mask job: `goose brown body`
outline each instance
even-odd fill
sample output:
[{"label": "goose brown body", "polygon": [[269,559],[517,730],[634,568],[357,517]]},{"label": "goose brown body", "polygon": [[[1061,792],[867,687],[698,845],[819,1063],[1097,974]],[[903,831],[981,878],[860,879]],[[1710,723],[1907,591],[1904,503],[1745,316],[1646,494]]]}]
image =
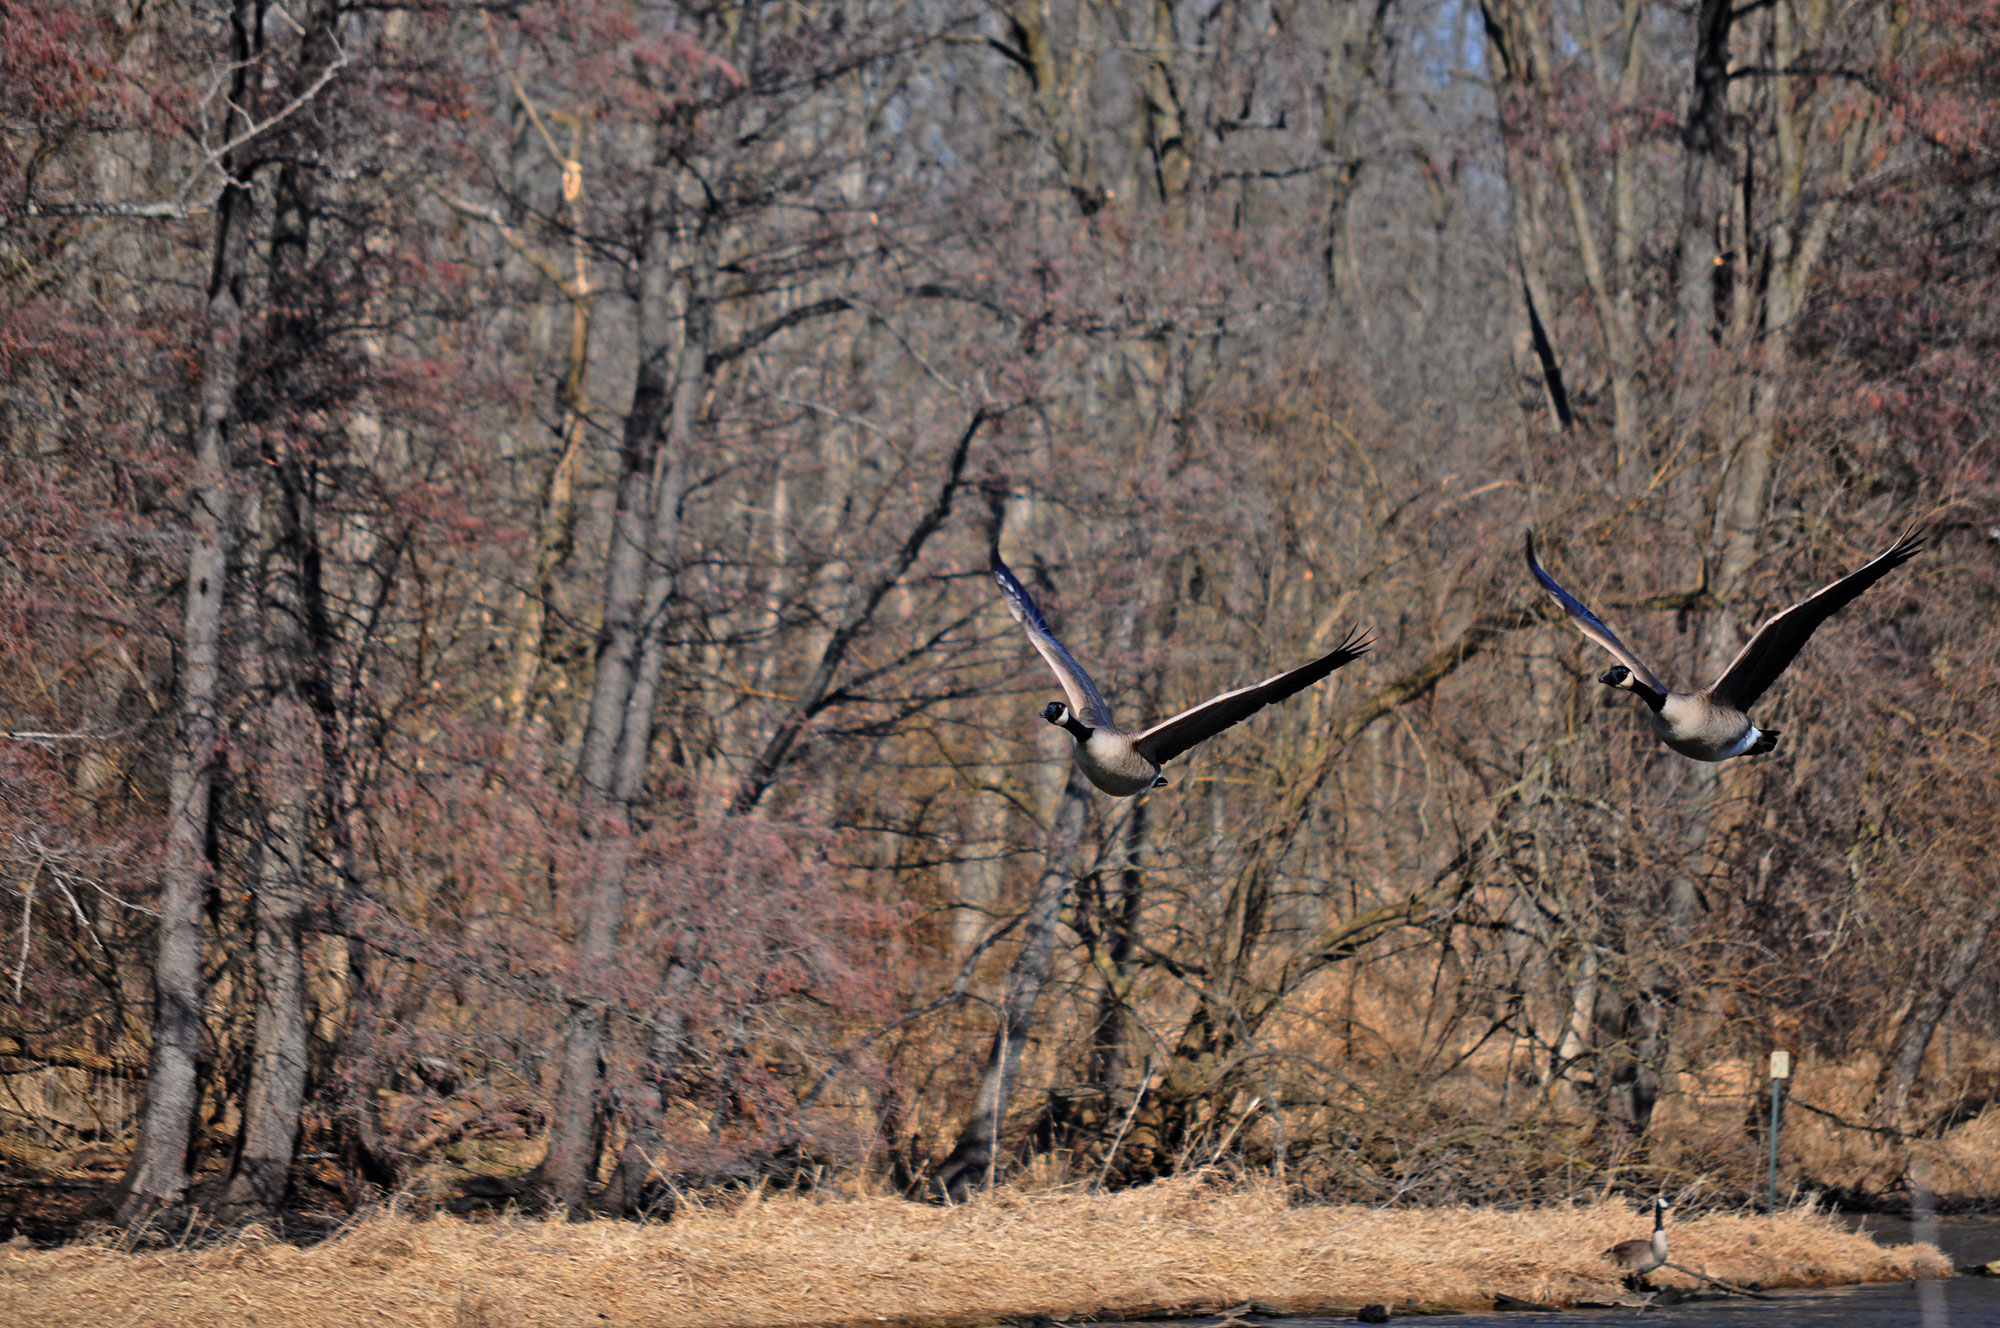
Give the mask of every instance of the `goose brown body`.
[{"label": "goose brown body", "polygon": [[1668,1238],[1664,1230],[1664,1214],[1672,1203],[1662,1194],[1653,1201],[1654,1225],[1650,1238],[1636,1238],[1617,1243],[1603,1251],[1601,1255],[1629,1277],[1642,1277],[1663,1265],[1669,1254]]}]

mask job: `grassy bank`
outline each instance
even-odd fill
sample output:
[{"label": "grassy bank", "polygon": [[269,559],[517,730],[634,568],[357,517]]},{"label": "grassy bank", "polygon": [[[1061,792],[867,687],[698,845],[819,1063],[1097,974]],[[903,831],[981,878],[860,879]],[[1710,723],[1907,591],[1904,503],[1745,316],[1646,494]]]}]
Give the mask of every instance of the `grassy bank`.
[{"label": "grassy bank", "polygon": [[[1181,1181],[1113,1195],[1003,1192],[954,1209],[926,1207],[891,1198],[773,1197],[690,1208],[668,1226],[511,1220],[485,1224],[378,1213],[339,1238],[305,1250],[248,1235],[204,1250],[130,1253],[84,1244],[53,1250],[0,1248],[0,1322],[69,1326],[223,1324],[326,1328],[385,1323],[475,1328],[639,1322],[654,1325],[976,1324],[1023,1316],[1132,1315],[1213,1310],[1250,1301],[1297,1312],[1385,1302],[1401,1306],[1484,1308],[1499,1294],[1554,1305],[1615,1299],[1622,1290],[1596,1251],[1648,1228],[1634,1206],[1616,1202],[1509,1213],[1473,1209],[1403,1210],[1291,1206],[1274,1187],[1215,1189]],[[1710,1215],[1674,1224],[1674,1261],[1730,1281],[1775,1287],[1867,1282],[1949,1274],[1949,1264],[1930,1247],[1881,1248],[1820,1215],[1796,1212],[1775,1217]],[[1695,1283],[1663,1269],[1659,1285]]]}]

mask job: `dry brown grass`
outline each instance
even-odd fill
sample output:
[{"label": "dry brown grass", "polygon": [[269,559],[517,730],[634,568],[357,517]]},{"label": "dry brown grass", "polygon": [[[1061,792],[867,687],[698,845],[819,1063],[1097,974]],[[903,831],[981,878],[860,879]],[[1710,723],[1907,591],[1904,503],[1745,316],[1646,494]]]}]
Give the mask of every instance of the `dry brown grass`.
[{"label": "dry brown grass", "polygon": [[[645,1322],[649,1325],[977,1324],[1017,1316],[1129,1315],[1217,1309],[1250,1301],[1289,1310],[1349,1308],[1372,1301],[1439,1308],[1484,1308],[1499,1294],[1556,1305],[1616,1299],[1621,1289],[1595,1251],[1648,1227],[1636,1206],[1614,1202],[1511,1213],[1465,1208],[1410,1210],[1292,1206],[1274,1186],[1218,1188],[1188,1179],[1111,1195],[1004,1191],[955,1209],[920,1206],[889,1197],[757,1197],[727,1205],[692,1205],[668,1226],[516,1220],[487,1224],[379,1213],[339,1238],[306,1250],[248,1235],[202,1251],[131,1253],[83,1245],[54,1250],[0,1249],[0,1322],[67,1326],[249,1324],[312,1328],[388,1323],[476,1328]],[[1949,1264],[1931,1247],[1882,1248],[1816,1213],[1768,1217],[1715,1215],[1673,1224],[1675,1261],[1737,1283],[1801,1286],[1949,1275]],[[1693,1280],[1663,1269],[1656,1283],[1693,1285]]]}]

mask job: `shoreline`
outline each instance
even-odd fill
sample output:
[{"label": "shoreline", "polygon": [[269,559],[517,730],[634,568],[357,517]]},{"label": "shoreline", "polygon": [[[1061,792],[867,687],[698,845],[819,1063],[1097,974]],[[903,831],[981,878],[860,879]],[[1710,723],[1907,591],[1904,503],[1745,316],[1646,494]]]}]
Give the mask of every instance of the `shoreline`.
[{"label": "shoreline", "polygon": [[[1275,1185],[1212,1186],[1197,1178],[1111,1194],[1003,1190],[957,1207],[935,1207],[882,1196],[751,1196],[727,1204],[690,1200],[672,1223],[649,1225],[510,1217],[484,1223],[383,1211],[314,1247],[284,1245],[254,1227],[208,1249],[128,1252],[86,1242],[56,1249],[0,1247],[0,1321],[47,1325],[214,1323],[315,1328],[382,1322],[450,1328],[621,1323],[710,1328],[968,1328],[1018,1319],[1147,1318],[1226,1312],[1249,1304],[1278,1313],[1353,1313],[1360,1305],[1385,1304],[1398,1313],[1487,1310],[1502,1300],[1560,1307],[1637,1303],[1597,1252],[1649,1225],[1639,1206],[1614,1201],[1511,1211],[1478,1208],[1386,1209],[1290,1204]],[[1769,1290],[1950,1277],[1952,1265],[1930,1245],[1881,1247],[1831,1214],[1800,1210],[1770,1216],[1712,1212],[1669,1223],[1670,1262],[1731,1284]],[[1663,1267],[1652,1285],[1694,1290],[1698,1279]]]}]

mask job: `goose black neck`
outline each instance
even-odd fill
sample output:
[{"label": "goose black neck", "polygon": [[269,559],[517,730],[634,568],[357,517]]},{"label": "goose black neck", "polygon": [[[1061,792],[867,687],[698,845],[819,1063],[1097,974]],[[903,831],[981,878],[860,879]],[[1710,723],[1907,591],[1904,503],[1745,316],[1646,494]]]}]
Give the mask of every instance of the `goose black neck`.
[{"label": "goose black neck", "polygon": [[1630,690],[1641,698],[1651,711],[1657,713],[1662,709],[1667,694],[1663,691],[1654,689],[1635,678],[1630,681]]},{"label": "goose black neck", "polygon": [[1094,731],[1080,722],[1073,714],[1067,714],[1059,726],[1066,730],[1078,743],[1087,742]]},{"label": "goose black neck", "polygon": [[1658,1232],[1663,1229],[1664,1213],[1666,1209],[1656,1204],[1654,1208],[1655,1220],[1654,1231]]}]

